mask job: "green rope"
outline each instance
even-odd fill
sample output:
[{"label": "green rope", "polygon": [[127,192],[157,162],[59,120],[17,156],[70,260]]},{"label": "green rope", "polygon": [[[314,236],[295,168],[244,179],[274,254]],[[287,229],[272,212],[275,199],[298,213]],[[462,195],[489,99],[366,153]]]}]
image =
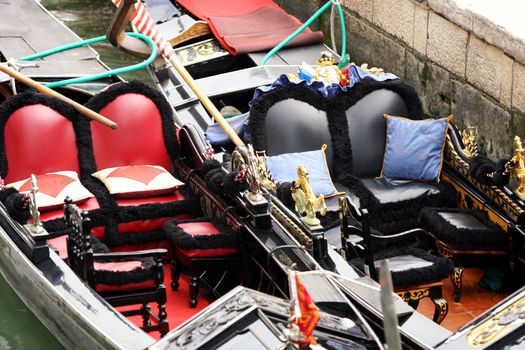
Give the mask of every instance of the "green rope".
[{"label": "green rope", "polygon": [[[264,56],[260,63],[261,66],[265,64],[272,56],[285,46],[303,31],[325,11],[334,3],[332,0],[328,0],[323,6],[300,27],[280,43]],[[342,36],[343,43],[342,44],[342,50],[341,54],[342,60],[345,60],[347,56],[346,53],[346,30],[345,26],[343,13],[341,4],[338,2],[336,2],[340,19],[341,24]]]},{"label": "green rope", "polygon": [[[44,85],[50,88],[79,83],[87,82],[104,78],[112,75],[116,75],[126,73],[143,68],[152,63],[157,55],[157,49],[155,44],[151,38],[139,33],[126,33],[126,35],[138,38],[148,43],[152,50],[151,55],[144,61],[136,64],[107,71],[89,76],[73,78],[50,83]],[[67,44],[41,52],[20,58],[21,61],[30,61],[58,53],[64,51],[100,42],[107,40],[107,36],[100,36],[78,42]]]}]

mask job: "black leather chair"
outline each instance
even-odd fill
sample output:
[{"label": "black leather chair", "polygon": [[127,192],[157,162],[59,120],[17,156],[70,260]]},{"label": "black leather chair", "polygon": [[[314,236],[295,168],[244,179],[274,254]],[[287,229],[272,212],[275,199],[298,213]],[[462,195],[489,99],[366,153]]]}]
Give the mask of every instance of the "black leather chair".
[{"label": "black leather chair", "polygon": [[[361,248],[361,256],[350,259],[350,263],[377,281],[379,268],[381,260],[388,259],[392,275],[394,290],[402,299],[416,310],[422,298],[429,297],[435,305],[433,320],[437,323],[441,323],[448,313],[448,302],[443,298],[442,291],[443,285],[442,280],[450,276],[454,268],[452,261],[442,257],[432,255],[421,249],[409,247],[397,248],[384,248],[384,245],[379,248],[375,242],[396,239],[396,238],[373,235],[370,228],[368,210],[362,209],[360,223],[355,219],[348,210],[342,209],[342,218],[341,229],[345,244],[343,250],[348,258],[358,249]],[[359,248],[353,247],[347,238],[351,236],[362,236],[364,243],[358,244]],[[341,208],[348,208],[346,204]]]},{"label": "black leather chair", "polygon": [[490,257],[503,257],[510,254],[509,237],[498,225],[491,221],[486,214],[473,209],[445,208],[423,208],[419,216],[421,224],[435,241],[438,252],[445,257],[453,259],[456,265],[452,280],[455,289],[453,296],[455,302],[459,302],[461,297],[462,283],[462,278],[465,264],[472,264],[489,266],[497,262]]},{"label": "black leather chair", "polygon": [[[354,209],[354,215],[358,215],[360,209],[369,209],[372,227],[385,234],[396,233],[416,227],[419,210],[424,206],[438,206],[445,207],[451,205],[455,200],[451,187],[444,184],[437,185],[412,181],[377,179],[381,172],[386,140],[386,123],[383,116],[385,113],[418,119],[423,117],[421,104],[415,89],[399,80],[380,82],[363,79],[348,91],[330,99],[322,97],[308,89],[301,88],[277,89],[258,97],[253,103],[250,113],[250,133],[255,150],[265,150],[269,156],[285,153],[318,150],[322,144],[327,144],[327,159],[332,177],[338,190],[346,192]],[[327,205],[331,208],[337,207],[336,200],[328,200]]]}]

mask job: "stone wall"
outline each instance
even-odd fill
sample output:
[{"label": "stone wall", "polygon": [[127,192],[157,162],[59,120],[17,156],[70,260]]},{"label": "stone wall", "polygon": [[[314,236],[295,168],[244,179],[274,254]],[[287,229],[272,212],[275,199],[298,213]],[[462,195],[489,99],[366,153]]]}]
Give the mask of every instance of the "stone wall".
[{"label": "stone wall", "polygon": [[[419,91],[427,114],[435,116],[454,115],[454,120],[459,127],[478,126],[480,148],[494,160],[510,157],[512,150],[512,139],[514,135],[525,136],[525,42],[469,10],[458,8],[454,0],[347,0],[344,4],[345,21],[347,26],[347,46],[353,62],[360,64],[365,62],[372,66],[381,67],[396,74],[415,86]],[[281,6],[304,21],[326,2],[326,1],[280,0]],[[329,40],[329,15],[325,14],[314,29],[321,28]]]}]

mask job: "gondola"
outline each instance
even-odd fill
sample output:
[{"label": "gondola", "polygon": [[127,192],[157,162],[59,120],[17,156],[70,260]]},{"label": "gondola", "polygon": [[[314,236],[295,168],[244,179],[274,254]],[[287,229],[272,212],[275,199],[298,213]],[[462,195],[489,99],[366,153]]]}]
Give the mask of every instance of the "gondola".
[{"label": "gondola", "polygon": [[[49,214],[42,215],[43,227],[50,233],[31,233],[31,226],[18,225],[8,201],[2,209],[2,237],[8,254],[2,254],[2,273],[30,308],[67,348],[237,348],[259,344],[268,348],[291,346],[285,329],[290,306],[287,302],[290,270],[301,271],[301,279],[322,312],[321,320],[314,334],[322,345],[328,348],[382,348],[369,323],[382,338],[383,321],[379,284],[355,267],[360,257],[367,266],[374,266],[374,256],[362,247],[378,242],[377,217],[355,204],[350,196],[340,196],[327,202],[329,214],[325,228],[305,223],[287,195],[265,188],[255,201],[236,178],[245,166],[257,172],[258,160],[252,151],[227,145],[213,149],[206,144],[204,133],[211,119],[177,72],[159,57],[150,68],[161,94],[138,83],[123,83],[110,87],[93,97],[80,88],[63,89],[65,93],[111,119],[119,119],[119,113],[111,113],[113,102],[126,110],[126,118],[137,113],[145,105],[136,105],[125,95],[137,94],[156,103],[161,127],[172,131],[171,138],[147,123],[148,138],[127,140],[132,154],[143,152],[136,144],[167,148],[164,153],[177,152],[175,172],[197,196],[181,191],[176,201],[184,204],[165,207],[160,202],[148,203],[143,199],[112,199],[90,175],[102,162],[113,166],[103,148],[126,155],[110,135],[104,148],[96,146],[110,131],[74,116],[67,121],[79,153],[89,157],[79,156],[79,176],[99,202],[99,207],[87,207],[89,200],[78,205],[90,210],[91,223],[75,211],[78,220],[69,220],[72,226],[84,226],[80,232],[92,231],[120,261],[133,249],[169,248],[175,263],[163,281],[168,287],[167,319],[158,313],[159,322],[150,319],[148,307],[141,307],[136,325],[123,315],[131,313],[125,306],[136,296],[121,295],[113,290],[96,293],[96,283],[82,281],[86,271],[70,265],[76,250],[66,250],[50,240],[64,238],[64,221]],[[199,37],[175,53],[180,57],[196,57],[197,62],[184,62],[214,103],[246,107],[256,87],[273,83],[283,73],[296,73],[300,61],[317,59],[324,46],[320,45],[286,49],[277,59],[288,64],[269,67],[257,66],[262,54],[229,55],[211,37],[202,42]],[[399,298],[395,299],[396,315],[403,345],[408,348],[488,348],[505,344],[519,346],[521,327],[519,312],[524,290],[519,290],[454,334],[418,313]],[[497,170],[487,159],[477,158],[486,169],[475,176],[469,172],[472,156],[456,130],[450,125],[446,146],[446,156],[443,174],[461,196],[463,206],[488,210],[492,220],[502,224],[513,239],[513,260],[520,262],[520,223],[523,204],[509,187],[496,185],[486,174]],[[198,292],[199,284],[213,292],[224,295],[187,321],[181,321],[209,301]],[[13,97],[3,103],[11,118],[21,104],[36,105],[25,97]],[[171,224],[151,227],[165,209],[169,212]],[[175,122],[182,127],[177,132],[162,115],[169,114],[170,106],[175,110]],[[52,104],[45,98],[36,101],[67,115],[72,109]],[[263,143],[252,131],[252,139],[257,151],[266,150],[270,156],[284,151],[273,152],[262,147]],[[205,235],[221,233],[223,238],[197,239],[203,226],[208,230]],[[284,126],[267,124],[271,119],[263,120],[260,129],[282,130]],[[158,239],[149,240],[155,235],[177,241],[175,249]],[[438,300],[435,319],[439,321],[446,311]],[[164,29],[181,22],[175,17],[165,19]],[[181,266],[190,271],[190,279],[179,279]],[[267,294],[240,287],[224,292],[239,282]],[[84,241],[80,243],[104,250],[98,241]],[[156,343],[157,333],[145,333],[138,327],[166,334]],[[277,92],[271,91],[262,96],[275,103]],[[286,99],[305,101],[298,96],[310,93],[291,93]],[[15,148],[4,145],[8,163]],[[225,150],[221,163],[208,159]],[[421,234],[420,230],[411,230],[401,238]],[[365,93],[363,98],[383,89],[379,86]],[[404,299],[417,306],[409,297],[414,290],[407,290]],[[175,306],[170,306],[170,299],[184,299]],[[179,147],[166,145],[177,138],[178,133]],[[68,253],[69,267],[59,256]],[[286,152],[311,150],[297,148],[293,145]],[[187,314],[175,322],[171,317],[181,313]],[[153,309],[164,302],[154,298]],[[161,325],[163,320],[171,323],[168,330]],[[273,106],[264,105],[262,116]],[[160,147],[153,140],[165,138]],[[157,2],[147,5],[154,12]],[[120,123],[123,134],[130,131]],[[96,233],[104,225],[105,234]],[[328,144],[333,139],[320,137]],[[288,133],[276,137],[291,138]],[[457,279],[462,270],[455,269]],[[72,332],[73,327],[84,332]]]}]

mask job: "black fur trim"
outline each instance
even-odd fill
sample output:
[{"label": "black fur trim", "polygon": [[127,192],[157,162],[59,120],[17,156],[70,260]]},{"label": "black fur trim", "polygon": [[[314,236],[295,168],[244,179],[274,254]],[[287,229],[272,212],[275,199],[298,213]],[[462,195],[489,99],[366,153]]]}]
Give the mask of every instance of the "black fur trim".
[{"label": "black fur trim", "polygon": [[155,280],[156,276],[155,266],[155,262],[153,258],[149,257],[141,259],[141,267],[125,272],[119,271],[99,270],[95,270],[95,276],[96,284],[101,284],[117,286],[125,285],[127,284],[144,282],[150,280]]},{"label": "black fur trim", "polygon": [[223,187],[225,194],[233,198],[239,195],[239,193],[246,191],[250,187],[246,179],[244,179],[241,181],[235,181],[235,177],[240,173],[235,171],[227,174],[223,179]]},{"label": "black fur trim", "polygon": [[[454,265],[451,260],[441,257],[431,255],[423,250],[415,248],[399,248],[397,249],[390,249],[374,255],[374,259],[375,261],[403,255],[412,255],[425,260],[432,262],[431,266],[419,268],[413,268],[401,271],[392,271],[392,278],[394,287],[399,288],[420,284],[439,281],[447,277],[454,270]],[[358,258],[350,261],[350,263],[360,270],[364,272],[364,259]]]},{"label": "black fur trim", "polygon": [[30,212],[29,207],[24,208],[24,203],[22,200],[24,197],[24,195],[19,193],[18,192],[12,194],[5,199],[5,205],[8,212],[11,217],[16,221],[21,224],[26,224],[31,216]]},{"label": "black fur trim", "polygon": [[494,184],[497,186],[501,187],[505,186],[509,183],[510,179],[510,173],[505,172],[505,167],[508,161],[509,160],[503,159],[496,164],[496,167],[495,172],[492,179]]},{"label": "black fur trim", "polygon": [[9,161],[5,152],[5,127],[9,118],[14,112],[23,107],[40,104],[48,107],[56,111],[71,121],[76,121],[83,118],[76,111],[72,106],[54,97],[37,93],[22,93],[9,98],[7,101],[0,105],[0,176],[4,178],[8,175],[8,163]]},{"label": "black fur trim", "polygon": [[212,160],[205,160],[202,165],[201,170],[201,174],[203,177],[207,175],[208,172],[212,170],[217,168],[221,168],[222,166],[220,162],[214,159],[210,159]]},{"label": "black fur trim", "polygon": [[196,235],[194,236],[186,232],[180,227],[178,225],[183,223],[194,222],[210,222],[209,219],[201,217],[193,220],[175,221],[169,221],[164,224],[164,229],[174,246],[183,250],[200,249],[213,249],[235,247],[237,240],[237,236],[235,232],[217,220],[211,220],[211,222],[220,232],[219,234],[207,235]]},{"label": "black fur trim", "polygon": [[289,208],[294,208],[295,203],[292,197],[292,193],[291,191],[293,184],[290,182],[286,182],[279,184],[279,185],[276,190],[276,194],[278,199],[286,206]]},{"label": "black fur trim", "polygon": [[[421,211],[419,216],[420,222],[424,228],[445,243],[453,244],[456,249],[461,250],[499,250],[504,249],[507,243],[508,235],[496,224],[491,221],[486,214],[472,209],[452,208],[434,208],[426,207]],[[463,228],[458,228],[442,217],[438,212],[469,214],[486,226],[486,230]]]},{"label": "black fur trim", "polygon": [[223,180],[226,174],[222,168],[217,168],[209,171],[204,178],[204,180],[210,191],[214,193],[218,194],[223,192],[222,188],[223,182]]},{"label": "black fur trim", "polygon": [[317,109],[326,111],[333,150],[333,176],[336,181],[340,178],[353,173],[351,143],[349,137],[346,111],[366,95],[376,90],[387,89],[399,94],[406,102],[408,109],[408,115],[416,119],[424,118],[421,102],[414,88],[400,80],[393,80],[382,82],[371,80],[361,80],[346,92],[338,95],[330,99],[322,97],[308,89],[300,88],[278,88],[255,99],[250,110],[250,118],[249,127],[252,141],[255,150],[268,150],[266,137],[267,133],[265,122],[266,115],[269,109],[278,102],[288,99],[295,99],[309,104]]},{"label": "black fur trim", "polygon": [[96,237],[91,235],[90,240],[91,247],[94,253],[108,253],[109,251],[108,247],[103,243]]}]

